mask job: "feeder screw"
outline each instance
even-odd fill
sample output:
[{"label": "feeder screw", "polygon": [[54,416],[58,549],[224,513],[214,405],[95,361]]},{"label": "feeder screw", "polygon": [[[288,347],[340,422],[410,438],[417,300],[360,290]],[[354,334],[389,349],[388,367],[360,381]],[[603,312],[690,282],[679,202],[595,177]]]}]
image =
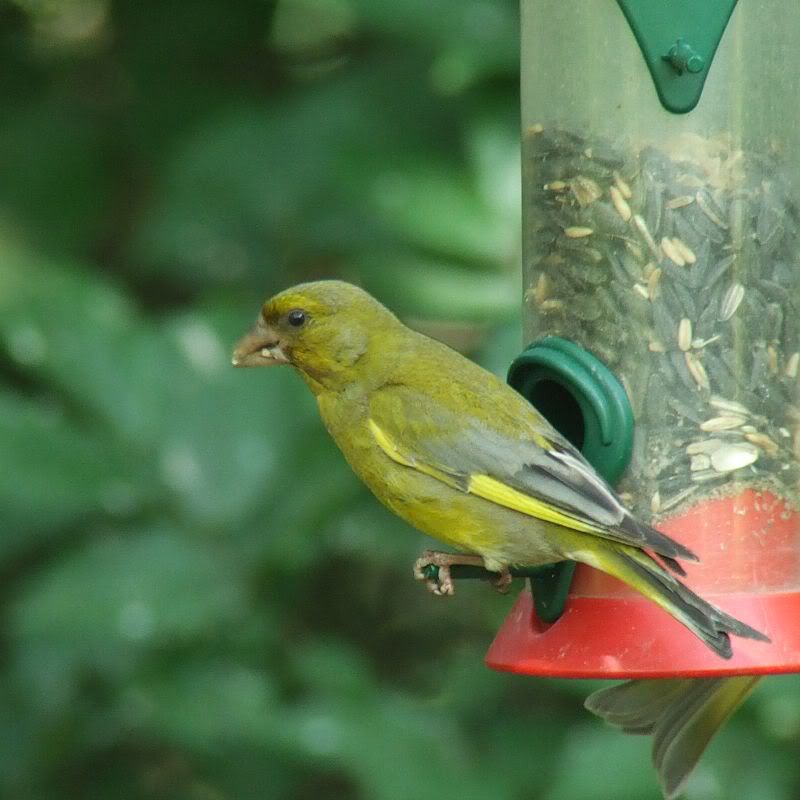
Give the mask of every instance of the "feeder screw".
[{"label": "feeder screw", "polygon": [[685,72],[694,73],[700,73],[705,67],[705,61],[703,57],[695,51],[693,47],[680,37],[663,58],[666,62],[667,60],[680,76]]}]

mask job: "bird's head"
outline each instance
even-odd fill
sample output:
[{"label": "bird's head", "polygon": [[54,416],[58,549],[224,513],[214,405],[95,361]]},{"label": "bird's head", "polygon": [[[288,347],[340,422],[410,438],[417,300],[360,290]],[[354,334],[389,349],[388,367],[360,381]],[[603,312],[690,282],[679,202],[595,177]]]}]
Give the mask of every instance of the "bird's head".
[{"label": "bird's head", "polygon": [[397,330],[400,324],[394,315],[363,290],[346,282],[329,280],[302,284],[283,291],[265,302],[254,328],[239,341],[235,348],[232,361],[235,367],[249,367],[291,364],[311,382],[333,389],[340,388],[356,378],[372,344]]}]

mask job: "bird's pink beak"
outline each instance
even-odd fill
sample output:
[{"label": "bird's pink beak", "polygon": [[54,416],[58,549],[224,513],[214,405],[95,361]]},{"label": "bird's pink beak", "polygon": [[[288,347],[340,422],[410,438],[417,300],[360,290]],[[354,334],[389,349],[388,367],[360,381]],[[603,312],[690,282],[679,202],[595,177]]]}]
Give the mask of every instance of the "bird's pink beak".
[{"label": "bird's pink beak", "polygon": [[233,352],[232,363],[234,367],[248,367],[267,366],[290,363],[286,354],[281,347],[277,333],[271,328],[260,321],[254,328],[239,340]]}]

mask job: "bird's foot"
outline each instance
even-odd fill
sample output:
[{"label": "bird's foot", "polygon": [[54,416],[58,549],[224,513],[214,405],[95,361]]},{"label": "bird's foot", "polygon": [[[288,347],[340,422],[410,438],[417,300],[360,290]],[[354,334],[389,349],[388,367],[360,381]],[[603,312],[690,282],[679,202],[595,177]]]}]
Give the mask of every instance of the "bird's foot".
[{"label": "bird's foot", "polygon": [[[485,569],[485,562],[481,556],[433,551],[428,550],[415,562],[413,572],[415,579],[425,582],[426,586],[431,593],[437,596],[451,596],[455,594],[455,587],[451,573],[451,566],[462,565],[471,566]],[[507,568],[492,577],[492,581],[496,589],[503,593],[507,592],[512,580],[511,575]]]},{"label": "bird's foot", "polygon": [[513,577],[508,567],[505,567],[492,578],[492,583],[496,591],[502,594],[507,594],[513,581]]}]

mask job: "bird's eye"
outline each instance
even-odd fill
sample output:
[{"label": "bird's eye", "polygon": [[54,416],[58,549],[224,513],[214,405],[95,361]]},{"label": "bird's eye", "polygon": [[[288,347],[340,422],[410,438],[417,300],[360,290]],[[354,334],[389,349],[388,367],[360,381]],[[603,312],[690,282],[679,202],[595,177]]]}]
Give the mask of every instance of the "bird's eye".
[{"label": "bird's eye", "polygon": [[300,309],[295,309],[288,312],[287,316],[287,320],[290,325],[294,327],[300,327],[306,322],[307,318],[306,312]]}]

